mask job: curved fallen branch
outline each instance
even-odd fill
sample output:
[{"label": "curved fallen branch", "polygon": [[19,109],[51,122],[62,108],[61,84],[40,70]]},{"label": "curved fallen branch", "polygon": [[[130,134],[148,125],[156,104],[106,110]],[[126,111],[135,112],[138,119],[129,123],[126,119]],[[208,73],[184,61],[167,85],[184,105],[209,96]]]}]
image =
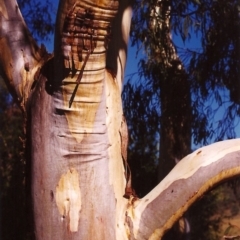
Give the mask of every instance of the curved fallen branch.
[{"label": "curved fallen branch", "polygon": [[190,205],[202,196],[207,191],[216,185],[223,181],[238,175],[240,175],[240,139],[235,139],[216,143],[199,149],[182,159],[163,181],[141,200],[135,202],[132,206],[128,208],[127,219],[130,233],[134,239],[160,239],[167,230],[172,227],[175,222],[186,212]]}]

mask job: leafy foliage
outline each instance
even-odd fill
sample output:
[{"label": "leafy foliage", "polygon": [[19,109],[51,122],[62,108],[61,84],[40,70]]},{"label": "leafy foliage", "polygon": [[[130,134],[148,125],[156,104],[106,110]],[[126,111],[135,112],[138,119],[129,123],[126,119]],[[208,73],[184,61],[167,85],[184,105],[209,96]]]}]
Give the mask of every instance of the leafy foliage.
[{"label": "leafy foliage", "polygon": [[[236,137],[234,129],[236,125],[235,121],[240,112],[239,107],[240,86],[239,63],[239,55],[240,51],[239,42],[240,26],[239,1],[235,0],[231,1],[225,1],[221,0],[215,1],[205,0],[201,1],[193,0],[178,1],[180,0],[146,1],[140,1],[136,0],[134,6],[134,14],[131,34],[132,38],[132,44],[137,46],[139,50],[145,50],[145,56],[140,60],[139,65],[140,78],[136,82],[143,82],[140,85],[147,89],[149,96],[149,88],[153,94],[160,86],[157,82],[161,81],[162,77],[158,76],[153,76],[153,68],[161,69],[162,74],[166,75],[166,65],[164,61],[171,62],[172,50],[169,45],[174,44],[167,36],[169,33],[168,26],[164,26],[164,20],[166,18],[157,11],[153,16],[152,12],[155,7],[169,9],[170,21],[169,26],[173,35],[179,35],[184,43],[189,42],[193,39],[201,44],[201,49],[189,48],[185,49],[176,45],[175,48],[179,55],[184,65],[188,77],[191,84],[192,108],[193,115],[191,120],[192,124],[192,136],[195,144],[208,144],[213,141],[218,141],[223,139]],[[160,22],[153,30],[150,26],[153,22]],[[218,116],[222,113],[221,120]],[[151,113],[146,109],[149,114]]]},{"label": "leafy foliage", "polygon": [[0,80],[0,94],[1,98],[0,111],[0,124],[1,128],[0,133],[0,147],[1,151],[0,160],[0,201],[1,207],[0,214],[1,212],[0,225],[0,238],[5,240],[20,239],[24,239],[26,228],[25,190],[25,162],[23,154],[23,144],[22,139],[24,139],[23,128],[23,121],[22,114],[18,107],[13,103],[1,78]]},{"label": "leafy foliage", "polygon": [[191,225],[191,239],[198,240],[207,239],[216,240],[220,239],[219,231],[220,217],[215,214],[218,212],[218,203],[217,199],[220,193],[220,189],[211,190],[208,194],[204,195],[202,199],[196,202],[189,210],[187,214],[189,220]]},{"label": "leafy foliage", "polygon": [[[130,122],[128,122],[128,127],[131,134],[129,143],[128,160],[131,167],[132,175],[132,182],[133,186],[139,197],[143,196],[158,183],[158,177],[157,167],[159,155],[159,134],[160,132],[158,127],[160,127],[159,123],[158,112],[161,109],[153,107],[157,104],[153,101],[150,90],[149,93],[151,95],[145,94],[143,96],[143,89],[146,94],[146,89],[139,87],[135,88],[130,84],[128,83],[123,93],[123,97],[128,108],[133,110],[125,114]],[[148,108],[154,108],[155,114],[156,115],[152,114],[150,119],[147,111],[145,111],[146,106]],[[136,101],[131,100],[132,96],[135,96]],[[133,122],[136,125],[132,125]],[[156,101],[158,99],[156,96]]]},{"label": "leafy foliage", "polygon": [[[201,138],[207,144],[207,139],[215,137],[215,140],[221,140],[225,138],[232,138],[236,137],[234,129],[236,124],[235,120],[239,117],[240,80],[240,73],[239,75],[240,64],[239,53],[240,49],[239,40],[240,34],[239,30],[240,24],[239,5],[239,1],[211,1],[206,3],[202,6],[205,10],[205,13],[211,21],[203,21],[205,24],[202,31],[202,43],[203,47],[202,52],[193,54],[189,64],[189,75],[191,75],[193,90],[193,103],[196,107],[196,119],[200,118],[200,114],[204,114],[206,133],[204,137],[202,133],[203,130],[197,127],[198,122],[195,123],[196,128],[194,128],[194,139],[195,143],[199,143]],[[215,112],[219,113],[218,108],[221,107],[225,107],[225,111],[221,119],[217,120],[216,128],[209,123],[214,122]],[[211,109],[206,104],[207,101],[213,103],[216,107]],[[202,100],[198,101],[200,97]],[[205,111],[200,111],[202,109]]]},{"label": "leafy foliage", "polygon": [[18,3],[25,20],[34,37],[38,39],[45,40],[49,40],[49,35],[53,33],[54,31],[55,21],[54,16],[56,16],[56,10],[53,6],[53,5],[52,1],[46,0],[43,1],[39,0],[18,0]]},{"label": "leafy foliage", "polygon": [[[193,128],[193,138],[195,144],[208,144],[210,140],[217,141],[236,137],[234,129],[236,124],[235,119],[239,117],[240,78],[239,69],[239,54],[240,48],[239,41],[240,33],[239,29],[240,25],[239,5],[239,1],[235,0],[231,1],[224,1],[220,0],[216,1],[202,0],[204,1],[172,1],[172,29],[175,34],[179,34],[183,41],[191,40],[191,37],[198,37],[202,47],[201,49],[188,49],[184,52],[181,48],[181,57],[184,61],[192,84],[192,101],[194,117]],[[216,116],[223,111],[221,120],[216,120]],[[215,126],[211,123],[216,122]]]}]

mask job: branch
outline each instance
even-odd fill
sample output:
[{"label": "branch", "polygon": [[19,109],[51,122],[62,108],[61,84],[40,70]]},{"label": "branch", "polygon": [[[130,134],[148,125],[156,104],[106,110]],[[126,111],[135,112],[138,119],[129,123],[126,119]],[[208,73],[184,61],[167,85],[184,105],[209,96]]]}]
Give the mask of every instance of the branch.
[{"label": "branch", "polygon": [[177,164],[173,170],[168,175],[160,184],[141,200],[137,201],[129,208],[127,213],[128,215],[127,219],[131,234],[134,235],[135,239],[160,239],[168,229],[172,227],[175,222],[187,211],[190,206],[206,192],[214,186],[230,178],[240,175],[240,139],[236,139],[234,140],[228,140],[216,143],[199,149],[187,156]]},{"label": "branch", "polygon": [[0,52],[0,73],[7,85],[9,89],[15,100],[20,104],[23,109],[25,109],[25,105],[30,92],[31,86],[34,80],[34,76],[38,69],[43,63],[43,56],[47,52],[39,49],[36,43],[33,39],[29,32],[15,0],[5,0],[0,2],[0,43],[1,47]]}]

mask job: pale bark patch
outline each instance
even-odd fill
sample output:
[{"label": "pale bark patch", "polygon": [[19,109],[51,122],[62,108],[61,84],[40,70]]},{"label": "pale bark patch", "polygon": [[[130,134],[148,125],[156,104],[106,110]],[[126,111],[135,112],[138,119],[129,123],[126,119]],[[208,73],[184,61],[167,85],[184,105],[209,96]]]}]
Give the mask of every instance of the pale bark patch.
[{"label": "pale bark patch", "polygon": [[58,208],[59,212],[61,215],[63,220],[69,221],[68,222],[68,226],[70,231],[72,232],[76,232],[78,231],[78,227],[80,215],[81,205],[81,193],[79,183],[79,176],[77,170],[73,168],[72,168],[66,172],[68,173],[62,175],[60,179],[56,188],[56,201]]}]

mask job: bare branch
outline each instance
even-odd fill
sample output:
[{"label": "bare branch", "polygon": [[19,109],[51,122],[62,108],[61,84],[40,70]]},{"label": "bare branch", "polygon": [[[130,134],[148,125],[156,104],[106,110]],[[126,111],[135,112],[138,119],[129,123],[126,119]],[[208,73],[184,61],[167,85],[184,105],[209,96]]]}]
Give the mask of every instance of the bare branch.
[{"label": "bare branch", "polygon": [[173,225],[187,210],[193,202],[200,198],[203,194],[214,186],[227,179],[240,175],[240,139],[235,139],[216,143],[199,149],[187,156],[181,161],[176,166],[160,184],[141,200],[135,202],[132,207],[128,209],[128,221],[132,227],[132,233],[136,239],[160,239],[166,231],[173,226]]}]

